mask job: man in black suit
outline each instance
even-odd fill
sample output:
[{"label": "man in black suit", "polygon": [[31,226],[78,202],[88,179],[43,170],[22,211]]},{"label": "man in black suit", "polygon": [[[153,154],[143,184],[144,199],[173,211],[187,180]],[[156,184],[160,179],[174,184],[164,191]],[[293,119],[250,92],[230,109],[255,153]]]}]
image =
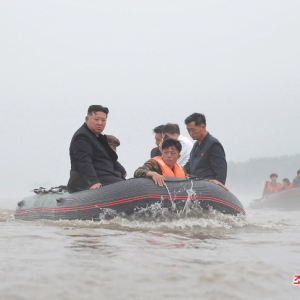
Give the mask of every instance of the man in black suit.
[{"label": "man in black suit", "polygon": [[70,178],[68,184],[68,189],[70,192],[74,192],[87,189],[94,189],[109,184],[124,180],[119,170],[120,163],[117,161],[118,157],[115,151],[108,145],[107,136],[102,134],[102,132],[106,126],[107,116],[109,112],[108,108],[98,105],[91,105],[88,110],[88,113],[85,119],[85,123],[76,131],[71,141],[70,148],[71,169],[70,174]]},{"label": "man in black suit", "polygon": [[193,140],[196,140],[190,154],[190,159],[184,167],[188,174],[206,179],[210,179],[212,183],[213,182],[224,187],[226,181],[227,173],[227,164],[225,156],[225,152],[221,143],[209,133],[206,129],[206,119],[204,114],[194,113],[185,119],[185,122],[187,130]]},{"label": "man in black suit", "polygon": [[150,154],[151,158],[158,156],[161,156],[161,153],[158,147],[160,143],[162,142],[163,138],[162,133],[164,125],[159,125],[161,126],[158,126],[153,129],[153,133],[155,134],[155,142],[157,146],[157,147],[156,147],[152,149]]},{"label": "man in black suit", "polygon": [[297,176],[294,178],[293,183],[293,188],[300,188],[300,168],[297,172]]}]

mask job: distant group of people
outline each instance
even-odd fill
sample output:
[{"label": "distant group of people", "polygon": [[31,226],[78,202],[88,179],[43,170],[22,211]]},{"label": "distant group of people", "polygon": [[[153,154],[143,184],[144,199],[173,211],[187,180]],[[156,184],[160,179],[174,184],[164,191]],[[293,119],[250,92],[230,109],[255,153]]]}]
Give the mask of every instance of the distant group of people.
[{"label": "distant group of people", "polygon": [[[179,125],[170,123],[154,128],[155,138],[157,147],[151,150],[151,158],[147,160],[144,165],[135,171],[134,177],[151,177],[157,185],[164,185],[165,177],[195,177],[204,179],[221,186],[226,189],[225,185],[227,173],[227,164],[223,147],[220,142],[209,133],[206,129],[206,119],[204,115],[199,113],[194,113],[185,119],[186,128],[192,139],[196,141],[194,144],[187,138],[180,134]],[[118,161],[117,148],[121,142],[114,136],[101,134],[105,128],[109,111],[108,108],[98,105],[91,105],[88,110],[85,122],[75,133],[71,141],[70,148],[71,170],[68,185],[68,191],[73,192],[82,190],[99,188],[104,185],[115,183],[126,179],[127,174],[125,169]]]},{"label": "distant group of people", "polygon": [[296,176],[291,184],[290,180],[288,178],[284,178],[281,185],[279,182],[277,182],[278,175],[276,173],[272,173],[270,176],[271,181],[266,181],[266,183],[263,192],[263,196],[268,196],[276,193],[294,188],[300,188],[300,168],[297,172],[297,176]]}]

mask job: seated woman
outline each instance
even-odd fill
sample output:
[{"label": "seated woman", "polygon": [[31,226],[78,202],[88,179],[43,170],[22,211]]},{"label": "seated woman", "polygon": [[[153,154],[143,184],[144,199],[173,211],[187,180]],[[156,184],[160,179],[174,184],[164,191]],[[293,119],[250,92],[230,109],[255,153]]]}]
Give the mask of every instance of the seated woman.
[{"label": "seated woman", "polygon": [[180,156],[180,152],[182,148],[181,144],[178,140],[172,139],[166,139],[162,144],[162,156],[158,156],[154,157],[146,162],[143,166],[137,169],[134,174],[134,177],[143,177],[147,176],[152,177],[156,185],[163,186],[165,180],[164,176],[169,177],[186,177],[187,175],[185,169],[176,163]]}]

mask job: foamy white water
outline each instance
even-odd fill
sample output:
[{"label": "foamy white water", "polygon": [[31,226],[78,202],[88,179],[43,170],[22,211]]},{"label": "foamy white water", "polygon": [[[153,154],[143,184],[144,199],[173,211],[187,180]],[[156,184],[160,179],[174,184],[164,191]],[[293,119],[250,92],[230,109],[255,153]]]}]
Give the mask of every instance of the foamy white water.
[{"label": "foamy white water", "polygon": [[13,219],[13,210],[1,209],[0,214],[1,241],[0,246],[0,291],[1,299],[44,299],[201,299],[298,299],[300,292],[300,286],[293,285],[293,274],[300,274],[300,212],[289,212],[266,210],[246,210],[248,215],[234,217],[213,211],[181,218],[162,212],[150,216],[148,211],[141,211],[129,218],[117,217],[99,222],[83,221],[48,221],[26,222]]}]

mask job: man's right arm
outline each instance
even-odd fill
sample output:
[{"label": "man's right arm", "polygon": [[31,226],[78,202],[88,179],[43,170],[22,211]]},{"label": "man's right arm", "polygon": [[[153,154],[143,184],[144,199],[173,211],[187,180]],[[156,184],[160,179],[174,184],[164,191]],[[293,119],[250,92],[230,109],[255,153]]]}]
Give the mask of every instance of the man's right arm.
[{"label": "man's right arm", "polygon": [[92,162],[93,152],[92,145],[90,141],[84,138],[81,137],[77,137],[72,143],[72,147],[74,158],[76,161],[81,174],[88,183],[90,187],[100,184],[100,182],[98,178]]},{"label": "man's right arm", "polygon": [[162,173],[160,168],[156,161],[155,161],[151,159],[147,161],[143,166],[139,168],[135,171],[134,176],[136,178],[145,177],[148,172],[155,172],[161,175]]},{"label": "man's right arm", "polygon": [[156,185],[162,186],[164,185],[164,181],[165,179],[161,173],[162,173],[160,168],[156,161],[150,159],[143,165],[144,166],[139,168],[135,171],[134,176],[135,178],[149,176],[147,177],[152,177],[152,178]]}]

